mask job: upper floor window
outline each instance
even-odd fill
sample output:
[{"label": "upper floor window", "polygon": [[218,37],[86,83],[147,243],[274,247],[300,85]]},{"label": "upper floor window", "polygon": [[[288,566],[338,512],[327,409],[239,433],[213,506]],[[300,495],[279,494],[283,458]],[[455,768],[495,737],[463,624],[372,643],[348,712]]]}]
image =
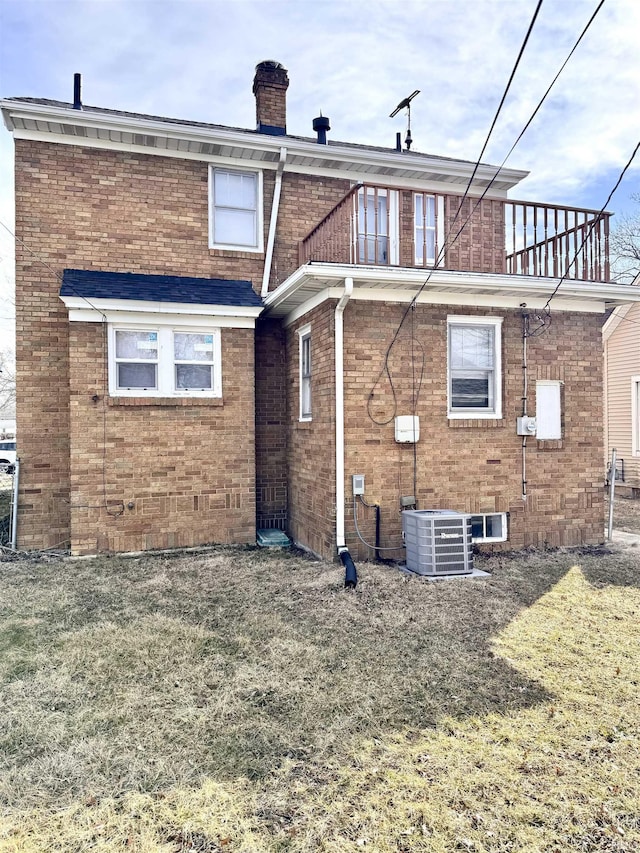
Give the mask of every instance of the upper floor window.
[{"label": "upper floor window", "polygon": [[355,208],[355,233],[357,237],[357,245],[355,254],[356,262],[361,264],[394,265],[399,264],[398,249],[398,192],[371,186],[363,186],[358,190]]},{"label": "upper floor window", "polygon": [[299,360],[300,382],[300,405],[299,420],[303,421],[312,420],[311,378],[311,330],[310,326],[306,326],[299,330]]},{"label": "upper floor window", "polygon": [[216,168],[212,166],[210,170],[210,246],[215,247],[248,251],[262,251],[263,247],[261,208],[262,210],[262,173],[252,171],[239,171]]},{"label": "upper floor window", "polygon": [[443,262],[442,251],[444,240],[444,197],[423,193],[414,193],[414,263],[418,266],[435,266]]},{"label": "upper floor window", "polygon": [[110,326],[109,351],[109,383],[111,396],[196,396],[219,397],[222,393],[221,376],[220,329],[180,329],[167,326]]},{"label": "upper floor window", "polygon": [[459,316],[448,317],[448,418],[502,418],[501,379],[501,318],[490,318]]}]

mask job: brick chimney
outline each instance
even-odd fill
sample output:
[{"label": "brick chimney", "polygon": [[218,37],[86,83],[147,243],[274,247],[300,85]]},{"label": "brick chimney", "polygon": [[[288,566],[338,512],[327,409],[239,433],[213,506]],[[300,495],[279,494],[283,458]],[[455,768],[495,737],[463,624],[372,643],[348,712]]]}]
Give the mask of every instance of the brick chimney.
[{"label": "brick chimney", "polygon": [[253,89],[256,99],[256,108],[257,128],[258,132],[273,135],[286,135],[286,92],[289,85],[287,70],[278,62],[271,60],[267,60],[259,63],[256,67]]}]

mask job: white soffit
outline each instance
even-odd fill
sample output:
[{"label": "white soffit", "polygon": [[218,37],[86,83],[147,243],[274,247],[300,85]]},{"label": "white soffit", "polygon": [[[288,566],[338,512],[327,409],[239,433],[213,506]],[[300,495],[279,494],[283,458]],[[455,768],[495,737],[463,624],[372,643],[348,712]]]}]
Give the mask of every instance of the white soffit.
[{"label": "white soffit", "polygon": [[[354,290],[351,298],[355,300],[398,302],[409,303],[419,292],[418,303],[425,304],[476,305],[486,307],[517,308],[525,302],[529,308],[542,308],[557,287],[557,279],[437,270],[430,275],[428,270],[366,267],[332,264],[309,264],[299,269],[265,298],[265,308],[270,316],[283,317],[290,321],[326,299],[339,297],[344,279],[350,276],[354,281]],[[586,282],[564,281],[552,302],[552,310],[594,313],[603,313],[612,305],[640,301],[640,293],[621,285],[594,284]]]},{"label": "white soffit", "polygon": [[[135,117],[94,111],[89,108],[77,111],[70,107],[36,104],[27,101],[5,100],[0,102],[6,126],[19,139],[29,139],[115,150],[136,151],[180,158],[222,162],[247,161],[276,169],[281,145],[286,144],[288,151],[286,170],[321,175],[330,174],[355,180],[369,176],[408,186],[418,181],[428,184],[452,184],[465,186],[474,168],[474,163],[392,149],[387,151],[347,144],[319,145],[313,141],[289,136],[273,136],[252,131],[185,124],[149,117]],[[492,182],[492,197],[501,197],[527,175],[526,171],[504,168],[495,179],[496,167],[482,164],[477,170],[473,186],[481,191]]]}]

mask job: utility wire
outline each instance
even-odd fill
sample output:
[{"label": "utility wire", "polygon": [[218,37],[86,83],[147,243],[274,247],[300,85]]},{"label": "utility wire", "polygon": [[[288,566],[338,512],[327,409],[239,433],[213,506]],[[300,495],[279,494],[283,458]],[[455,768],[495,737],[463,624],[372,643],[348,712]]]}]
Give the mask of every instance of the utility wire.
[{"label": "utility wire", "polygon": [[[367,404],[367,411],[371,420],[378,425],[384,425],[390,423],[394,416],[397,408],[397,401],[388,363],[390,353],[400,333],[409,312],[429,282],[435,270],[446,252],[460,236],[461,230],[456,234],[451,243],[447,245],[451,229],[457,218],[470,190],[474,178],[480,165],[481,160],[503,106],[542,5],[543,0],[538,0],[538,2],[506,87],[501,98],[489,131],[482,148],[449,230],[449,235],[446,239],[435,260],[434,267],[429,272],[425,280],[407,307],[402,317],[390,344],[387,349],[383,365],[370,393]],[[371,400],[376,389],[385,372],[389,379],[393,398],[393,413],[390,418],[382,421],[375,418],[371,411]],[[498,173],[495,174],[487,188],[492,184]]]},{"label": "utility wire", "polygon": [[603,206],[593,220],[580,245],[574,254],[574,257],[559,281],[544,307],[543,311],[550,312],[550,303],[557,293],[567,276],[569,271],[576,261],[579,255],[590,236],[596,224],[599,223],[608,206],[611,199],[615,193],[632,163],[640,147],[640,141],[638,141],[631,156],[622,170],[614,186],[608,196]]},{"label": "utility wire", "polygon": [[479,156],[477,160],[461,201],[453,220],[452,225],[456,222],[476,174],[480,166],[482,158],[488,145],[491,136],[508,94],[533,29],[536,20],[542,5],[543,0],[538,0],[538,2],[523,42],[521,46],[515,63],[505,89],[502,96]]},{"label": "utility wire", "polygon": [[486,196],[490,188],[535,118],[567,64],[596,17],[606,0],[600,0],[598,5],[547,89],[539,101],[533,112],[497,169],[491,180],[487,185],[452,241],[451,246],[455,242],[471,219],[482,201]]}]

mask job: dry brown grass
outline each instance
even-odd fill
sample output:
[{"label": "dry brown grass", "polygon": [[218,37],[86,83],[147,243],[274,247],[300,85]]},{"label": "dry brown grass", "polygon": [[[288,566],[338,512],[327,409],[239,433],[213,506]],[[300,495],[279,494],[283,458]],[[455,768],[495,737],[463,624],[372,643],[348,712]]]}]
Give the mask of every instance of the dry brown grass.
[{"label": "dry brown grass", "polygon": [[[614,498],[614,530],[619,530],[631,533],[640,534],[640,499],[625,498],[617,493]],[[608,523],[608,501],[606,501],[606,523]]]},{"label": "dry brown grass", "polygon": [[432,584],[379,565],[360,565],[361,581],[355,594],[343,591],[341,568],[278,552],[222,548],[207,554],[82,561],[15,561],[0,565],[0,791],[0,851],[246,851],[370,851],[394,853],[453,851],[633,851],[640,845],[636,790],[640,761],[637,663],[640,559],[634,551],[528,554],[485,561],[492,578]]}]

